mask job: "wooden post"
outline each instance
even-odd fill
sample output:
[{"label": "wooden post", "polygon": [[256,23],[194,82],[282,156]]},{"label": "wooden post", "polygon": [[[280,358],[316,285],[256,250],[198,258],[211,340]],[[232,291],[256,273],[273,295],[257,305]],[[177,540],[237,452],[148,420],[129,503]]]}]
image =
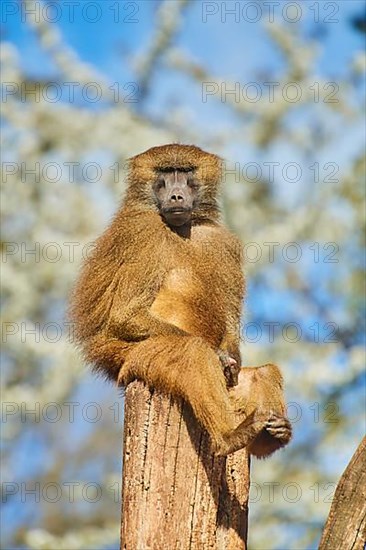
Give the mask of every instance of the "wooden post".
[{"label": "wooden post", "polygon": [[249,457],[244,449],[227,458],[215,457],[211,454],[208,436],[195,419],[188,405],[181,400],[175,401],[171,398],[149,390],[141,382],[135,381],[127,387],[125,398],[121,540],[121,550],[160,550],[165,547],[171,550],[246,550],[249,482]]}]

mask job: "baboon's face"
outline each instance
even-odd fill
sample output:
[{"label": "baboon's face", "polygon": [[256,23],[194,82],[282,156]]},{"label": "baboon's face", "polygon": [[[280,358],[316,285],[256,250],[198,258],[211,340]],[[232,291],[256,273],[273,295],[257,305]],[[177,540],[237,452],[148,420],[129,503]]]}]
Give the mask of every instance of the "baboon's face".
[{"label": "baboon's face", "polygon": [[190,223],[193,211],[197,204],[199,196],[200,185],[192,170],[184,171],[180,169],[168,168],[169,169],[157,171],[157,178],[153,185],[154,200],[162,217],[169,226],[176,227],[182,226]]}]

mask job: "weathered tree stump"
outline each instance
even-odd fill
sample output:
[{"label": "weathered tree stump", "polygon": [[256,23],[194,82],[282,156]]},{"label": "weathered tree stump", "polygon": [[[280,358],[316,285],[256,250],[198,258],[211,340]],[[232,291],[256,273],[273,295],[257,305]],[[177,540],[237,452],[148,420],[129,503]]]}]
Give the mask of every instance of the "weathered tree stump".
[{"label": "weathered tree stump", "polygon": [[323,533],[318,550],[333,550],[337,548],[344,550],[364,550],[366,543],[366,435],[358,447],[346,469],[342,475],[335,492],[331,508]]},{"label": "weathered tree stump", "polygon": [[200,426],[186,403],[151,391],[140,382],[135,381],[127,387],[125,398],[121,541],[121,550],[160,550],[164,548],[171,550],[246,550],[249,482],[249,459],[246,451],[242,450],[226,458],[216,457],[211,453],[208,435]]}]

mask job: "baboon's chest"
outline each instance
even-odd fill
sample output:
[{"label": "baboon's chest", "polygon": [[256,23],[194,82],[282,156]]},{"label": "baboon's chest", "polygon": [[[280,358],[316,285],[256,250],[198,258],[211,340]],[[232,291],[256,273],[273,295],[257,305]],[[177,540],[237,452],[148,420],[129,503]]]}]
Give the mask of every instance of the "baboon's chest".
[{"label": "baboon's chest", "polygon": [[221,276],[220,269],[214,269],[203,253],[192,250],[192,255],[177,256],[174,263],[168,266],[158,293],[151,307],[151,314],[170,323],[191,334],[204,337],[218,346],[223,336],[225,329],[225,320],[222,307],[220,307],[220,301],[225,300],[222,294]]}]

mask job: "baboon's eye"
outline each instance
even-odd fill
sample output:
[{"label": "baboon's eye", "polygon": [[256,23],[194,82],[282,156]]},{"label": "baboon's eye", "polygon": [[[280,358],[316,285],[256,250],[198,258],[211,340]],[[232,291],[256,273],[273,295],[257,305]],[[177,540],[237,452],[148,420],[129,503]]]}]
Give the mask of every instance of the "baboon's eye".
[{"label": "baboon's eye", "polygon": [[199,184],[198,180],[193,177],[193,174],[189,174],[187,178],[187,184],[190,188],[194,189],[198,189],[199,188]]},{"label": "baboon's eye", "polygon": [[160,176],[156,182],[155,181],[154,187],[157,191],[166,187],[165,178],[162,176]]}]

